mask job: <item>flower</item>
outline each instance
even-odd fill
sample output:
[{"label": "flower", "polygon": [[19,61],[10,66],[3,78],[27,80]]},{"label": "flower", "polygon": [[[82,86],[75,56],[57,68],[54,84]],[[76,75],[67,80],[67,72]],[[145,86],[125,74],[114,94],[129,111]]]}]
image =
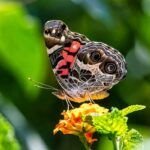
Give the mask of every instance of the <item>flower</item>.
[{"label": "flower", "polygon": [[89,122],[85,121],[84,117],[92,115],[99,115],[99,116],[104,114],[108,112],[108,109],[107,109],[96,104],[86,103],[84,103],[78,108],[73,109],[62,112],[63,118],[64,116],[63,120],[60,120],[58,124],[56,126],[54,130],[54,134],[55,134],[59,131],[60,131],[64,134],[71,134],[76,135],[80,137],[83,136],[86,140],[88,144],[92,144],[93,142],[97,140],[98,139],[93,138],[93,133],[96,131],[93,125],[89,124]]}]

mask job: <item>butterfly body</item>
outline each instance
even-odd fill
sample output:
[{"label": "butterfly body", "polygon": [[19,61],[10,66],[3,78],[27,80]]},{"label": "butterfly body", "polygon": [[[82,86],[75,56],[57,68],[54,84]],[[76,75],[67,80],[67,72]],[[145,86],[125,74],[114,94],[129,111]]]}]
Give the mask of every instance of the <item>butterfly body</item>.
[{"label": "butterfly body", "polygon": [[47,51],[53,68],[53,70],[58,82],[63,89],[52,93],[61,99],[66,99],[77,102],[82,102],[90,100],[90,99],[95,100],[102,99],[108,96],[107,90],[111,88],[121,80],[126,74],[126,65],[124,57],[122,56],[120,52],[104,43],[91,41],[85,36],[81,34],[70,31],[68,27],[61,21],[57,20],[49,21],[45,24],[44,34],[45,42],[47,47]]}]

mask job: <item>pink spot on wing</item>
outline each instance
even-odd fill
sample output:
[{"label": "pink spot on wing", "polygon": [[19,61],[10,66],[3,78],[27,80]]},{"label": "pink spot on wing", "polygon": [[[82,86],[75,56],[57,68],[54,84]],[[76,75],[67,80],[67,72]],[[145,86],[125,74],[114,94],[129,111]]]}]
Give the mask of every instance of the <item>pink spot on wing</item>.
[{"label": "pink spot on wing", "polygon": [[61,74],[62,75],[68,75],[69,73],[68,69],[59,69],[62,71]]},{"label": "pink spot on wing", "polygon": [[63,50],[62,53],[63,59],[64,57],[65,61],[68,55],[68,53],[67,52]]},{"label": "pink spot on wing", "polygon": [[74,57],[72,55],[68,55],[66,58],[66,61],[72,63],[74,61]]},{"label": "pink spot on wing", "polygon": [[64,60],[60,60],[57,65],[56,68],[57,69],[61,67],[66,65],[67,64],[65,60],[63,59]]},{"label": "pink spot on wing", "polygon": [[59,73],[57,74],[60,74],[62,76],[68,76],[69,74],[70,67],[71,69],[73,65],[75,60],[75,55],[78,51],[80,49],[81,45],[78,41],[74,41],[72,42],[70,47],[64,47],[63,51],[62,49],[61,55],[63,58],[63,59],[59,61],[56,67],[56,69]]},{"label": "pink spot on wing", "polygon": [[75,41],[72,42],[72,43],[69,51],[73,53],[76,53],[79,49],[81,44],[79,42]]},{"label": "pink spot on wing", "polygon": [[70,51],[70,47],[65,47],[64,50],[69,51]]}]

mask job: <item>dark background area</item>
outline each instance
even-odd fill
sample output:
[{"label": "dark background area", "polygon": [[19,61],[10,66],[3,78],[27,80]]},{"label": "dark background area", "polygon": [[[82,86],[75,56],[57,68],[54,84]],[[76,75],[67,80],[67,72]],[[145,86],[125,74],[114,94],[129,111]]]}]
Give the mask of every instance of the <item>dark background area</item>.
[{"label": "dark background area", "polygon": [[[83,148],[77,137],[69,135],[62,135],[61,133],[54,136],[53,133],[53,129],[61,117],[60,113],[68,107],[65,102],[58,99],[50,93],[53,91],[38,88],[34,86],[34,83],[28,80],[28,76],[35,80],[56,87],[58,87],[57,83],[49,62],[44,44],[42,32],[44,23],[48,20],[57,19],[63,20],[69,26],[71,30],[84,34],[93,41],[101,41],[110,45],[117,49],[125,56],[128,66],[128,73],[126,78],[112,89],[109,91],[110,96],[104,100],[98,101],[98,104],[108,108],[115,107],[121,109],[129,105],[136,104],[146,105],[147,109],[133,114],[129,116],[129,126],[140,131],[144,137],[145,150],[147,150],[150,145],[150,120],[149,116],[150,112],[150,0],[119,0],[28,0],[12,1],[0,0],[0,112],[11,122],[15,129],[17,137],[21,145],[22,149],[35,150],[51,150],[82,150]],[[100,141],[93,145],[93,149],[112,149],[112,144],[104,137],[100,137]]]}]

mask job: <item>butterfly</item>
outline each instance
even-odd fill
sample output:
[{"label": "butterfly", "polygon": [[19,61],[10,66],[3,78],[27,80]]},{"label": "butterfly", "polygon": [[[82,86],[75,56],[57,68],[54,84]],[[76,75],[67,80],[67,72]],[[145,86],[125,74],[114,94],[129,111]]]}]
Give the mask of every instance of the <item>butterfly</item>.
[{"label": "butterfly", "polygon": [[86,36],[76,32],[72,32],[64,22],[60,20],[52,20],[46,22],[44,28],[44,38],[47,51],[51,65],[52,65],[53,71],[59,84],[61,88],[52,93],[62,100],[68,100],[80,103],[91,100],[97,100],[105,98],[109,95],[107,91],[120,81],[126,76],[127,72],[126,63],[125,59],[121,53],[117,50],[110,46],[106,44],[101,42],[97,42],[89,40]]}]

